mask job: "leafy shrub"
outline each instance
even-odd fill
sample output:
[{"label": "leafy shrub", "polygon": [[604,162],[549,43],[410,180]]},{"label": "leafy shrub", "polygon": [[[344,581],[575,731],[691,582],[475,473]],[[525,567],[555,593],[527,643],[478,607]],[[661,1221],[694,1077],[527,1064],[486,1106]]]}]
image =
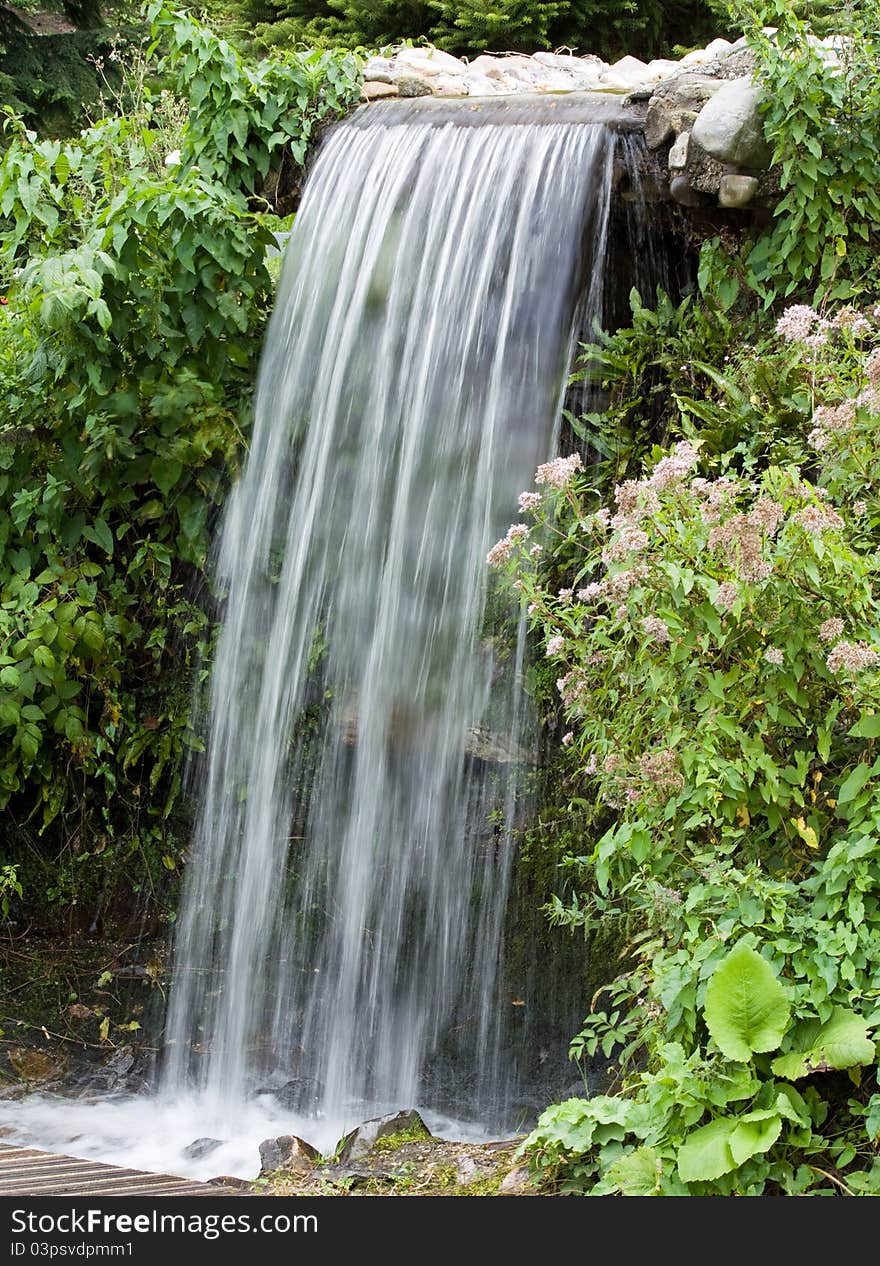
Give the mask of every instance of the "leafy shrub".
[{"label": "leafy shrub", "polygon": [[297,55],[253,69],[227,44],[184,15],[153,8],[154,37],[164,40],[167,91],[151,93],[143,65],[138,82],[127,85],[132,112],[106,116],[69,142],[43,140],[13,119],[0,169],[0,266],[9,286],[0,313],[0,360],[6,391],[0,423],[0,796],[26,897],[40,889],[71,912],[86,896],[97,905],[117,887],[161,888],[160,876],[177,868],[186,822],[180,795],[183,758],[200,743],[189,718],[196,661],[207,663],[213,612],[203,579],[209,529],[242,446],[260,341],[272,290],[265,249],[273,239],[259,211],[261,183],[281,162],[300,161],[316,122],[343,111],[358,92],[358,62],[345,54]]},{"label": "leafy shrub", "polygon": [[[880,495],[876,472],[880,397],[880,329],[876,315],[843,308],[831,319],[798,305],[780,318],[775,347],[741,352],[737,386],[717,375],[715,413],[763,408],[758,381],[784,379],[801,404],[775,462],[733,462],[694,430],[667,455],[653,454],[650,473],[620,482],[608,507],[576,454],[545,465],[520,503],[525,517],[489,555],[513,579],[557,679],[571,765],[572,807],[586,823],[583,851],[568,863],[582,881],[577,899],[552,905],[554,921],[589,929],[619,918],[630,934],[630,966],[611,987],[612,1007],[589,1017],[572,1053],[619,1052],[624,1092],[549,1108],[528,1143],[537,1166],[558,1182],[599,1192],[647,1187],[656,1191],[801,1191],[839,1182],[849,1189],[876,1190],[878,1178],[870,1164],[880,1127],[870,1027],[880,1019],[878,974],[880,809],[876,741],[880,734],[880,610],[875,596]],[[743,972],[740,1013],[728,979]]]},{"label": "leafy shrub", "polygon": [[[775,209],[777,225],[757,243],[750,260],[755,283],[768,305],[778,294],[789,295],[807,285],[814,287],[813,302],[846,299],[877,287],[876,263],[880,238],[880,197],[876,177],[878,122],[880,115],[880,5],[877,0],[862,0],[850,14],[839,14],[833,31],[841,36],[837,61],[821,54],[806,23],[782,0],[761,7],[750,42],[758,57],[758,76],[765,84],[765,130],[774,147],[774,161],[779,163],[784,196]],[[760,31],[761,22],[777,29],[772,36]]]}]

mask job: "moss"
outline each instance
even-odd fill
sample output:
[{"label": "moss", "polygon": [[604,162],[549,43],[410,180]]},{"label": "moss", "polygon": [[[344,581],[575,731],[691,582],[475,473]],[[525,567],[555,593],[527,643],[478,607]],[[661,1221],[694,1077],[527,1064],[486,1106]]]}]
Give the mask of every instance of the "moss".
[{"label": "moss", "polygon": [[499,1173],[480,1179],[468,1184],[460,1186],[454,1194],[463,1196],[492,1196],[497,1195],[504,1177],[503,1173]]},{"label": "moss", "polygon": [[395,1152],[408,1143],[424,1141],[432,1137],[424,1127],[418,1123],[414,1123],[407,1130],[380,1137],[373,1145],[372,1151],[384,1153]]}]

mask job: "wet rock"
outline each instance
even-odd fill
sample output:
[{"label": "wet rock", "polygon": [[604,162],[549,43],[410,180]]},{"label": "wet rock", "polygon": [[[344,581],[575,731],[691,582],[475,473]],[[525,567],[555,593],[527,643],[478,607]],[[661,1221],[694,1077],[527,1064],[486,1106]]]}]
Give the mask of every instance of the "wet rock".
[{"label": "wet rock", "polygon": [[399,97],[399,90],[396,83],[379,81],[365,81],[362,86],[361,93],[363,99],[369,102],[384,98],[395,97]]},{"label": "wet rock", "polygon": [[337,1151],[339,1163],[351,1162],[367,1156],[379,1138],[409,1132],[429,1139],[431,1135],[418,1112],[414,1110],[404,1110],[397,1113],[369,1120],[363,1123],[344,1137]]},{"label": "wet rock", "polygon": [[103,1067],[107,1072],[118,1078],[127,1076],[135,1066],[135,1055],[131,1047],[120,1047]]},{"label": "wet rock", "polygon": [[688,176],[684,174],[679,174],[674,176],[670,182],[670,193],[673,199],[680,205],[691,208],[701,206],[703,201],[699,193],[694,189]]},{"label": "wet rock", "polygon": [[519,1166],[509,1172],[502,1181],[498,1189],[498,1194],[510,1196],[534,1194],[534,1188],[531,1181],[528,1166]]},{"label": "wet rock", "polygon": [[207,1185],[227,1187],[240,1190],[250,1190],[252,1185],[250,1181],[235,1176],[223,1175],[219,1175],[206,1180]]},{"label": "wet rock", "polygon": [[260,1095],[271,1095],[283,1110],[292,1113],[307,1113],[316,1108],[320,1100],[321,1086],[317,1080],[311,1077],[299,1076],[276,1088],[268,1087],[259,1089],[256,1093]]},{"label": "wet rock", "polygon": [[39,1083],[54,1080],[63,1076],[67,1070],[67,1064],[63,1057],[49,1052],[14,1046],[8,1053],[8,1061],[17,1076],[26,1082]]},{"label": "wet rock", "polygon": [[725,82],[701,111],[694,125],[693,132],[694,139],[708,154],[722,162],[749,167],[764,167],[769,161],[770,151],[765,138],[759,107],[761,96],[760,91],[749,78],[744,77]]},{"label": "wet rock", "polygon": [[320,1152],[302,1139],[293,1135],[286,1135],[264,1140],[259,1147],[261,1162],[261,1176],[281,1170],[300,1174],[310,1172],[316,1163],[322,1159]]},{"label": "wet rock", "polygon": [[753,201],[759,187],[759,182],[757,178],[740,174],[728,174],[722,177],[719,185],[718,202],[721,207],[730,208],[743,208]]},{"label": "wet rock", "polygon": [[429,78],[409,73],[399,75],[397,82],[399,97],[410,98],[432,95],[433,90]]},{"label": "wet rock", "polygon": [[728,170],[728,166],[710,155],[701,147],[691,132],[688,148],[687,176],[693,188],[699,192],[716,197],[719,189],[721,180]]},{"label": "wet rock", "polygon": [[199,1159],[204,1156],[208,1155],[222,1145],[224,1141],[208,1137],[203,1137],[195,1140],[183,1150],[183,1156],[188,1159]]},{"label": "wet rock", "polygon": [[656,149],[663,145],[675,135],[675,129],[672,118],[672,112],[667,103],[652,97],[649,104],[644,123],[644,134],[646,143],[650,149]]}]

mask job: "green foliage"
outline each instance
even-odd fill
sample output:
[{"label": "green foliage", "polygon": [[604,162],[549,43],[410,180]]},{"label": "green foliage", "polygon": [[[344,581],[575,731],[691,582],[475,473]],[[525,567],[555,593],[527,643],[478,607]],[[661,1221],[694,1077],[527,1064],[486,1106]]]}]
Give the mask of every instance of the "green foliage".
[{"label": "green foliage", "polygon": [[3,865],[0,869],[0,910],[4,919],[9,916],[10,904],[13,897],[22,897],[22,886],[18,879],[18,867],[13,865]]},{"label": "green foliage", "polygon": [[[880,417],[880,325],[876,310],[787,311],[773,336],[732,301],[720,302],[717,257],[704,267],[704,298],[648,314],[636,303],[637,325],[590,350],[602,374],[617,374],[624,406],[630,382],[640,390],[636,407],[604,415],[607,436],[638,421],[647,367],[669,378],[664,423],[680,440],[668,454],[655,447],[637,479],[632,456],[605,507],[603,481],[575,455],[542,467],[526,520],[492,551],[489,559],[518,582],[541,658],[556,676],[569,763],[566,787],[584,833],[566,869],[581,891],[550,906],[552,921],[588,932],[613,920],[628,936],[627,968],[606,990],[611,1002],[593,1013],[572,1045],[573,1058],[614,1052],[620,1096],[559,1104],[544,1113],[526,1148],[546,1180],[565,1190],[714,1194],[879,1189],[872,1155],[878,1123],[874,1026],[880,1019],[879,763],[875,749],[880,730],[880,619],[876,577],[880,501],[877,440]],[[677,359],[720,311],[725,333],[696,359]]]},{"label": "green foliage", "polygon": [[[750,42],[758,57],[758,74],[765,86],[765,129],[773,148],[785,197],[775,207],[776,226],[757,243],[750,259],[755,285],[769,306],[776,294],[788,295],[809,285],[813,290],[813,302],[846,299],[877,286],[876,263],[880,230],[880,196],[875,175],[880,128],[880,5],[876,0],[862,0],[849,15],[837,15],[834,32],[842,35],[838,62],[825,59],[812,41],[808,24],[783,0],[761,7]],[[761,24],[778,28],[772,37],[761,32]]]},{"label": "green foliage", "polygon": [[[12,118],[0,170],[0,267],[9,287],[0,315],[0,364],[6,389],[0,431],[0,801],[18,827],[6,844],[23,858],[19,874],[63,906],[119,882],[157,887],[178,866],[181,774],[186,753],[201,746],[190,717],[196,663],[207,664],[212,636],[211,612],[200,599],[210,526],[241,448],[260,340],[272,292],[265,250],[274,240],[259,213],[258,184],[294,145],[301,155],[317,121],[343,110],[358,90],[355,60],[328,54],[251,68],[190,18],[153,9],[154,34],[167,40],[163,70],[172,87],[152,94],[144,75],[127,86],[131,112],[106,116],[69,142],[43,140]],[[180,106],[190,89],[196,104]]]},{"label": "green foliage", "polygon": [[727,1059],[748,1061],[754,1053],[772,1051],[778,1047],[789,1021],[790,1009],[785,992],[767,961],[744,941],[738,944],[716,968],[707,987],[705,997],[705,1020],[710,1036]]},{"label": "green foliage", "polygon": [[44,134],[67,133],[83,121],[84,113],[98,109],[101,96],[110,84],[119,87],[115,49],[119,34],[110,30],[73,32],[51,35],[38,35],[20,23],[12,30],[4,29],[0,20],[0,99],[5,106],[15,110],[33,126],[38,126]]},{"label": "green foliage", "polygon": [[446,51],[471,55],[487,50],[533,52],[537,49],[568,46],[582,53],[595,53],[614,58],[626,53],[650,56],[682,43],[692,47],[699,39],[717,34],[717,17],[704,0],[629,0],[621,5],[604,0],[494,0],[490,5],[480,0],[244,0],[243,11],[256,26],[257,42],[266,47],[278,47],[281,41],[307,46],[331,46],[380,48],[406,41],[429,40]]}]

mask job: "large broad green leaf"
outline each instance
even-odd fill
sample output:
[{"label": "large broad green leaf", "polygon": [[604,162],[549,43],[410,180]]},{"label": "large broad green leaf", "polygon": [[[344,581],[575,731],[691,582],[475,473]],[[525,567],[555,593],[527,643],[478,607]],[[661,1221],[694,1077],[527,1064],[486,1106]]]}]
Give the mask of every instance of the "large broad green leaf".
[{"label": "large broad green leaf", "polygon": [[819,1020],[805,1021],[798,1025],[792,1036],[795,1049],[776,1058],[771,1065],[773,1073],[794,1081],[815,1072],[849,1068],[873,1063],[875,1056],[875,1044],[868,1034],[868,1025],[862,1017],[847,1008],[836,1007],[824,1025]]},{"label": "large broad green leaf", "polygon": [[768,1052],[778,1047],[789,1021],[790,1007],[783,988],[770,966],[755,950],[741,941],[717,967],[707,986],[704,1009],[706,1023],[712,1037],[724,1055],[733,1060],[748,1061],[754,1052]]},{"label": "large broad green leaf", "polygon": [[842,784],[838,792],[837,800],[840,805],[844,804],[855,798],[870,776],[871,772],[871,766],[863,763],[855,767]]},{"label": "large broad green leaf", "polygon": [[660,1156],[651,1147],[641,1147],[636,1150],[622,1156],[609,1169],[607,1176],[623,1196],[645,1196],[657,1194],[659,1190],[661,1171]]},{"label": "large broad green leaf", "polygon": [[738,1123],[736,1119],[720,1118],[696,1130],[686,1137],[678,1151],[677,1166],[682,1182],[711,1181],[737,1168],[737,1163],[731,1151],[730,1141]]},{"label": "large broad green leaf", "polygon": [[756,1110],[741,1117],[729,1140],[731,1154],[739,1167],[754,1155],[766,1152],[776,1141],[781,1131],[782,1119],[780,1115],[772,1110]]}]

